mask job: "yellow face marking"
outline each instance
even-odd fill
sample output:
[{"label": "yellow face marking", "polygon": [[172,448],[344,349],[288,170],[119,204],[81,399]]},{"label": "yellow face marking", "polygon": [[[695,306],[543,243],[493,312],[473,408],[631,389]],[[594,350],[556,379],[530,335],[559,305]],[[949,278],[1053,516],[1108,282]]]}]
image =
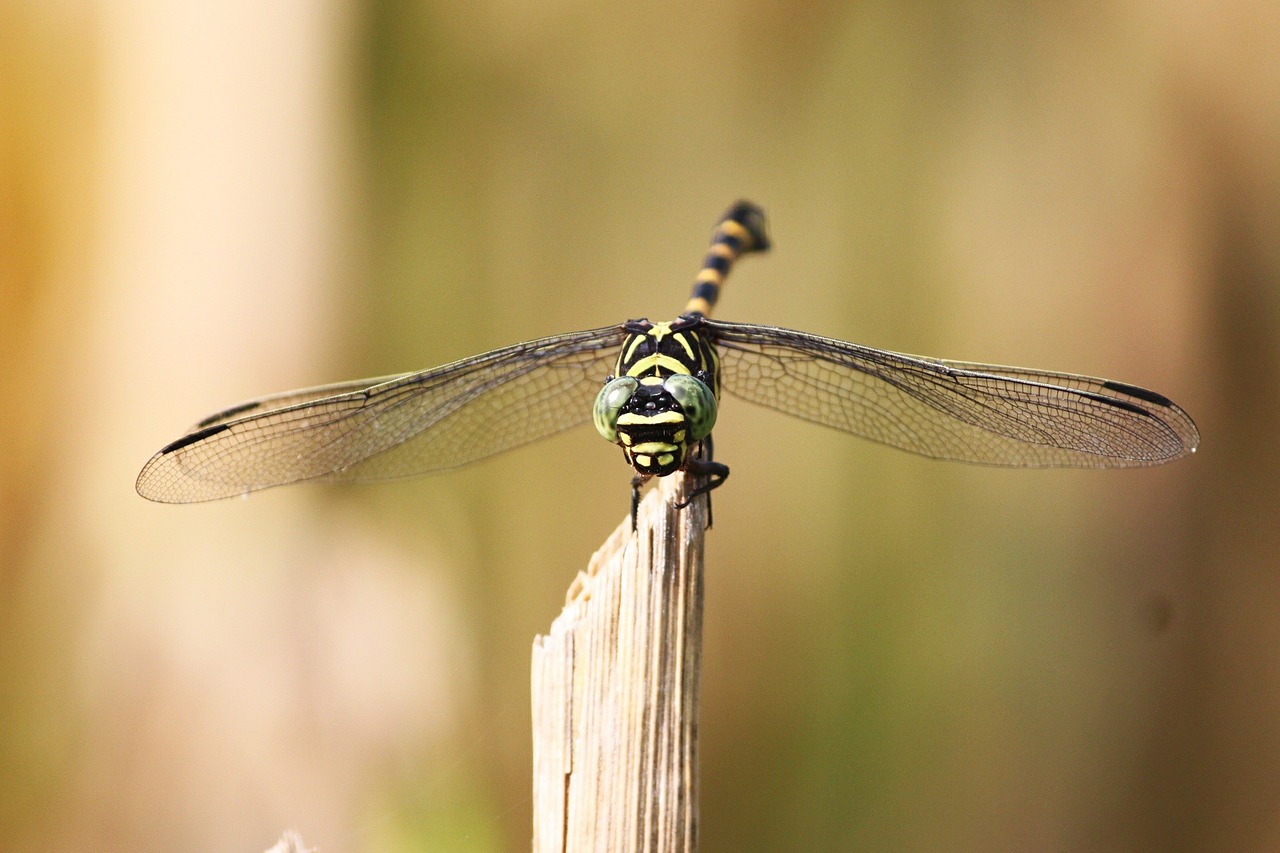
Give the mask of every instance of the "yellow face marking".
[{"label": "yellow face marking", "polygon": [[650,467],[651,461],[651,457],[647,455],[638,455],[634,457],[636,465],[643,467]]},{"label": "yellow face marking", "polygon": [[666,466],[671,464],[674,460],[674,455],[669,453],[658,455],[658,461],[660,466]]},{"label": "yellow face marking", "polygon": [[637,377],[656,368],[664,369],[670,373],[688,374],[688,368],[675,358],[661,354],[654,354],[636,361],[627,372],[627,376]]},{"label": "yellow face marking", "polygon": [[632,413],[621,413],[616,421],[619,426],[673,423],[684,423],[685,417],[683,413],[674,411],[668,411],[652,415],[644,415]]},{"label": "yellow face marking", "polygon": [[673,452],[678,448],[674,445],[663,442],[647,442],[634,446],[633,452],[643,455],[668,454]]},{"label": "yellow face marking", "polygon": [[619,432],[618,435],[619,438],[624,445],[630,445],[632,441],[632,437],[628,434],[623,432]]},{"label": "yellow face marking", "polygon": [[686,437],[686,430],[681,430],[676,432],[673,436],[673,441],[679,444],[684,442]]}]

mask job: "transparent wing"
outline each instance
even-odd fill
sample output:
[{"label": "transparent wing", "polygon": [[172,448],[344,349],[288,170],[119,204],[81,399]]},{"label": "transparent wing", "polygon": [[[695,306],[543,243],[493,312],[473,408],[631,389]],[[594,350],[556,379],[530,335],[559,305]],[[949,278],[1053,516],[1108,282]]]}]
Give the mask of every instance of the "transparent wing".
[{"label": "transparent wing", "polygon": [[140,495],[160,502],[187,503],[228,497],[268,487],[308,480],[370,480],[389,479],[456,467],[553,434],[591,419],[592,401],[612,367],[625,334],[618,325],[518,344],[421,372],[284,393],[236,406],[202,420],[190,433],[166,446],[145,465],[136,483]]},{"label": "transparent wing", "polygon": [[1195,425],[1184,411],[1161,394],[1126,384],[1076,375],[918,357],[889,352],[778,327],[709,321],[722,361],[723,388],[733,395],[842,431],[930,457],[1010,467],[1121,467],[1159,464],[1195,451],[1200,439]]},{"label": "transparent wing", "polygon": [[279,393],[242,403],[208,416],[194,425],[187,431],[188,435],[223,423],[227,423],[254,414],[288,407],[354,392],[361,392],[374,386],[409,377],[414,374],[396,374],[384,377],[356,380]]}]

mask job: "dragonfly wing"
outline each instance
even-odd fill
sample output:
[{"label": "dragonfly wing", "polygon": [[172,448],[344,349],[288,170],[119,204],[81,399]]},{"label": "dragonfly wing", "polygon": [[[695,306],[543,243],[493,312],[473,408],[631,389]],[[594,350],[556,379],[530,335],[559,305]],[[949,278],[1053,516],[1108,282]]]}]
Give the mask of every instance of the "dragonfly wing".
[{"label": "dragonfly wing", "polygon": [[361,392],[374,386],[409,377],[414,374],[397,374],[384,377],[349,381],[279,393],[238,404],[204,418],[189,429],[187,435],[221,424],[240,419],[252,414],[281,409],[355,392]]},{"label": "dragonfly wing", "polygon": [[390,479],[456,467],[553,434],[591,419],[592,402],[612,366],[625,332],[617,325],[518,344],[422,372],[285,393],[227,409],[200,422],[193,431],[166,446],[147,463],[136,481],[140,495],[160,502],[183,503],[224,498],[263,488],[308,480],[369,480]]},{"label": "dragonfly wing", "polygon": [[724,388],[734,395],[839,430],[930,457],[1009,467],[1121,467],[1160,464],[1196,450],[1200,434],[1187,413],[1162,395],[1127,384],[1083,376],[904,355],[778,327],[708,321],[721,355]]}]

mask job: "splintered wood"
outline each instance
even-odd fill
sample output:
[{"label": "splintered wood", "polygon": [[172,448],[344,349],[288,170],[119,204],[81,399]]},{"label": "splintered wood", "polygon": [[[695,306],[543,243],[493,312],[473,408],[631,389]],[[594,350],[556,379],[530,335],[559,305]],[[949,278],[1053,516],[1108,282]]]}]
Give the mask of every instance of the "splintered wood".
[{"label": "splintered wood", "polygon": [[661,480],[642,500],[635,533],[629,518],[612,534],[571,586],[569,599],[547,635],[534,639],[532,669],[535,853],[626,853],[693,853],[697,839],[697,725],[703,596],[703,545],[707,514],[706,498],[697,498],[685,510],[674,507],[685,491],[682,473]]}]

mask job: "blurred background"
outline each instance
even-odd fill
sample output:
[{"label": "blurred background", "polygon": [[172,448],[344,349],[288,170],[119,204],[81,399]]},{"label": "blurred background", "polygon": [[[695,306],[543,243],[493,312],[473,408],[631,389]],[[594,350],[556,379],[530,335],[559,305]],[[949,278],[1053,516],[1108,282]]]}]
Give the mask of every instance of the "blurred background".
[{"label": "blurred background", "polygon": [[893,3],[526,4],[521,2],[12,0],[0,3],[0,850],[261,851],[289,826],[325,851],[527,850],[530,834],[529,644],[557,615],[568,583],[627,511],[629,469],[588,427],[455,473],[384,485],[287,488],[211,505],[147,504],[132,489],[145,459],[206,413],[265,392],[423,368],[534,337],[680,310],[717,216],[738,196],[767,208],[776,250],[737,269],[718,316],[783,325],[899,351],[1104,375],[1158,389],[1185,406],[1204,433],[1201,452],[1166,468],[1111,472],[991,470],[925,461],[728,400],[716,433],[718,455],[733,467],[709,535],[702,752],[702,850],[1269,851],[1280,849],[1280,96],[1280,6],[1260,1],[1113,4]]}]

